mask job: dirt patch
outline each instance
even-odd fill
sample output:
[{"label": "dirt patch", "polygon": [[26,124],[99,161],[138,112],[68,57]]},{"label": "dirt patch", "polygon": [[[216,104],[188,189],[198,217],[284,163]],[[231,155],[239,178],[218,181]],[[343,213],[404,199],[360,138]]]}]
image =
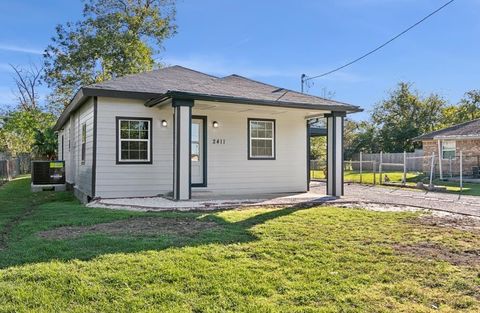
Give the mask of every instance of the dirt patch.
[{"label": "dirt patch", "polygon": [[480,266],[480,249],[473,250],[461,251],[453,251],[446,247],[433,243],[419,243],[412,245],[394,245],[394,249],[399,252],[406,254],[413,255],[422,259],[429,259],[445,261],[455,265],[476,267]]},{"label": "dirt patch", "polygon": [[352,202],[337,203],[333,202],[327,204],[329,205],[338,207],[342,208],[365,209],[373,211],[386,212],[401,212],[408,211],[410,212],[422,210],[422,209],[410,206],[404,205],[398,204],[400,205],[394,204],[377,203],[371,202],[356,201]]},{"label": "dirt patch", "polygon": [[414,224],[418,224],[426,226],[435,227],[441,227],[458,229],[459,230],[480,233],[480,218],[468,217],[452,214],[440,214],[436,213],[438,214],[424,215],[420,216],[409,221]]},{"label": "dirt patch", "polygon": [[216,223],[211,221],[204,221],[188,218],[168,218],[147,217],[143,218],[134,218],[106,223],[102,223],[89,226],[67,226],[37,233],[38,237],[49,239],[69,239],[79,237],[86,234],[90,234],[127,235],[139,236],[141,235],[154,236],[168,234],[173,235],[192,236],[204,230],[211,229],[220,226]]}]

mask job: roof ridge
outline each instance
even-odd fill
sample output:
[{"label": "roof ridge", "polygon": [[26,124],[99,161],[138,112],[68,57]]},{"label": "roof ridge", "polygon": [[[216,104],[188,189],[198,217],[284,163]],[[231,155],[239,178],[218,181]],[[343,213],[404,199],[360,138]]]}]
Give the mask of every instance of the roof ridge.
[{"label": "roof ridge", "polygon": [[295,94],[310,97],[312,97],[325,101],[337,102],[335,103],[351,106],[353,105],[340,101],[332,99],[329,99],[314,95],[303,93],[293,90],[286,88],[280,87],[273,85],[269,84],[256,80],[243,76],[236,74],[233,74],[220,78],[221,79],[233,76],[246,80],[261,84],[267,86],[287,91]]},{"label": "roof ridge", "polygon": [[475,119],[460,123],[449,126],[435,131],[429,132],[432,133],[437,132],[446,131],[460,127],[474,122],[480,121],[480,118],[476,119]]},{"label": "roof ridge", "polygon": [[216,79],[220,78],[219,77],[205,73],[195,70],[179,65],[170,65],[172,66],[167,66],[137,73],[132,73],[106,80],[99,82],[94,83],[84,86],[85,87],[93,87],[94,89],[95,85],[97,85],[109,82],[112,82],[127,78],[132,76],[141,75],[147,75],[161,71],[174,68],[181,68],[181,69],[200,74]]},{"label": "roof ridge", "polygon": [[167,68],[171,68],[176,67],[180,68],[193,72],[205,75],[206,76],[213,77],[211,78],[219,79],[220,77],[206,73],[196,70],[180,65],[174,65],[163,68],[163,69]]},{"label": "roof ridge", "polygon": [[412,139],[416,140],[424,138],[429,138],[429,136],[432,136],[440,134],[443,132],[447,132],[451,130],[455,130],[461,128],[461,127],[475,122],[479,122],[480,121],[480,117],[476,119],[470,120],[468,121],[456,124],[437,130],[432,131],[421,135],[414,138]]}]

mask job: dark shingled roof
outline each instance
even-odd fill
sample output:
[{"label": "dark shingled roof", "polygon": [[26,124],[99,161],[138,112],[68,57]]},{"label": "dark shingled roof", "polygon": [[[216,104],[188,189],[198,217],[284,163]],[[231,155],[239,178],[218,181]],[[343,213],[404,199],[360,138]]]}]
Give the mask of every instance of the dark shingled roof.
[{"label": "dark shingled roof", "polygon": [[57,122],[55,129],[60,129],[66,121],[69,115],[90,96],[107,96],[142,99],[146,101],[146,105],[153,105],[167,98],[176,97],[188,97],[192,99],[203,100],[222,101],[226,102],[278,106],[319,110],[353,112],[363,111],[359,107],[336,101],[305,94],[266,84],[237,75],[232,75],[220,78],[177,65],[147,72],[129,75],[103,82],[94,84],[81,88],[62,114]]},{"label": "dark shingled roof", "polygon": [[168,92],[183,92],[193,94],[238,98],[244,98],[252,100],[271,101],[289,103],[328,105],[334,105],[339,107],[339,109],[352,110],[354,106],[340,102],[301,93],[270,85],[243,77],[235,74],[221,78],[213,76],[177,65],[143,73],[128,75],[120,78],[88,86],[86,88],[99,89],[166,94]]},{"label": "dark shingled roof", "polygon": [[414,138],[416,141],[429,140],[434,139],[439,137],[442,138],[446,138],[450,137],[454,138],[463,137],[467,139],[471,137],[480,137],[480,119],[474,120],[459,124],[446,128],[436,131],[421,135],[421,136]]},{"label": "dark shingled roof", "polygon": [[163,94],[169,91],[180,90],[191,90],[193,86],[210,82],[218,79],[217,77],[206,74],[179,66],[173,66],[136,74],[128,75],[118,78],[86,86],[86,88],[93,89],[127,91]]}]

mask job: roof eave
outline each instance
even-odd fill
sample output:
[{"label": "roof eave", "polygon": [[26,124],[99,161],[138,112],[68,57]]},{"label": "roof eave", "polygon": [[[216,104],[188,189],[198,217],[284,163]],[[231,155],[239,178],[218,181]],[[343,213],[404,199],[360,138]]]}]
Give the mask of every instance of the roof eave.
[{"label": "roof eave", "polygon": [[80,88],[76,93],[70,102],[65,108],[58,119],[54,127],[53,128],[54,131],[60,131],[64,124],[65,124],[71,113],[75,111],[79,106],[85,102],[86,98],[84,94],[83,88]]},{"label": "roof eave", "polygon": [[361,112],[364,110],[356,106],[348,106],[328,105],[314,104],[290,102],[263,100],[259,100],[247,98],[224,96],[205,94],[174,91],[173,91],[169,91],[156,99],[152,99],[146,102],[145,105],[150,107],[162,102],[168,98],[172,98],[194,100],[200,100],[218,102],[234,103],[256,105],[272,106],[277,107],[293,108],[319,110],[336,111],[351,113]]},{"label": "roof eave", "polygon": [[79,89],[73,98],[62,113],[57,121],[56,125],[53,127],[56,131],[60,130],[66,122],[69,116],[74,112],[90,97],[97,96],[102,97],[125,98],[132,99],[147,100],[157,98],[163,94],[159,93],[139,92],[104,89],[92,88],[88,87],[84,87]]},{"label": "roof eave", "polygon": [[441,136],[436,136],[432,139],[437,140],[473,140],[480,139],[480,135],[442,135],[444,136],[439,135]]},{"label": "roof eave", "polygon": [[334,111],[345,112],[350,114],[364,111],[360,107],[356,106],[342,105],[326,105],[266,100],[258,100],[238,97],[222,96],[207,94],[194,93],[175,91],[169,91],[166,93],[162,93],[140,92],[83,87],[79,89],[75,95],[60,116],[54,128],[55,131],[60,130],[67,121],[70,115],[78,109],[89,97],[96,96],[105,97],[124,98],[146,100],[145,105],[151,107],[169,98],[196,100],[245,104],[271,106],[278,107]]}]

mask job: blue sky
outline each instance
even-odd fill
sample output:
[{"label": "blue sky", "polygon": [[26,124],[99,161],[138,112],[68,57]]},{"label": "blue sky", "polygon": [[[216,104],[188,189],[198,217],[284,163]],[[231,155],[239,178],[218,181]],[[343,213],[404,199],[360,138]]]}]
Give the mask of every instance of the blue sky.
[{"label": "blue sky", "polygon": [[[234,73],[299,91],[301,73],[312,76],[339,66],[375,47],[437,8],[447,0],[300,0],[294,1],[272,0],[201,0],[177,0],[178,34],[165,43],[165,50],[160,57],[167,64],[178,64],[220,76]],[[356,115],[354,119],[365,119],[373,105],[382,99],[400,80],[413,82],[424,95],[435,91],[455,104],[466,90],[480,88],[480,17],[480,0],[457,0],[444,10],[388,46],[366,59],[337,73],[315,81],[307,92],[321,96],[327,90],[335,93],[334,99],[362,106],[367,112]],[[11,104],[13,84],[8,64],[23,65],[31,62],[41,64],[41,52],[49,42],[56,24],[80,19],[83,2],[70,0],[23,0],[12,1],[0,0],[0,9],[2,13],[0,39],[0,106]],[[41,92],[45,95],[48,91],[44,86]]]}]

